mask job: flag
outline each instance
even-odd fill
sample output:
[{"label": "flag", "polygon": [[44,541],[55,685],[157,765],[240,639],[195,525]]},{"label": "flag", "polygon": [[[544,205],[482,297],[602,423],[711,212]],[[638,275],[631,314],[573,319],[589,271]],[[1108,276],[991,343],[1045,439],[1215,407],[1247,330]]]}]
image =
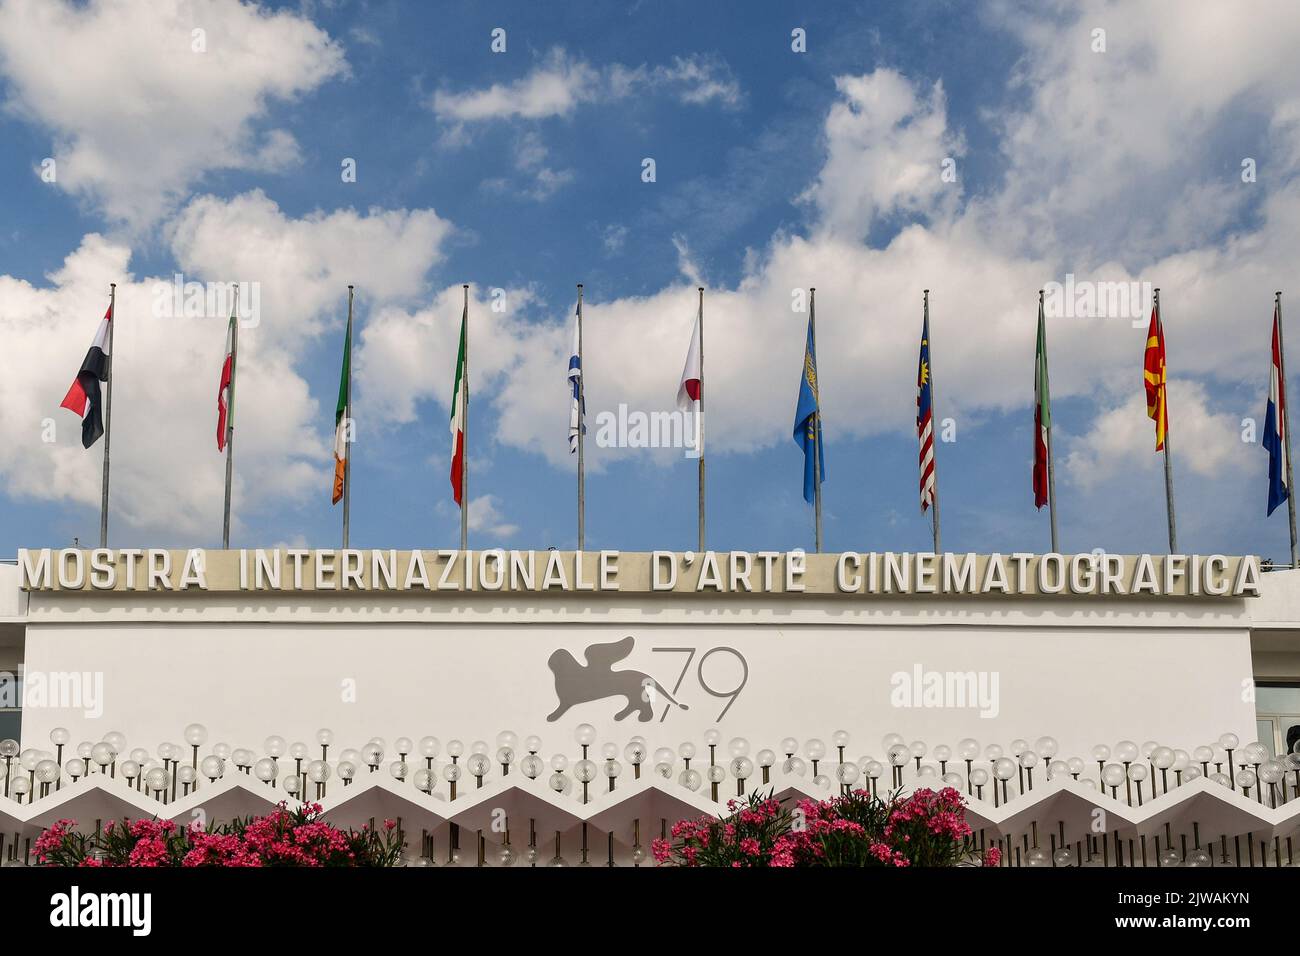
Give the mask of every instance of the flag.
[{"label": "flag", "polygon": [[1041,509],[1049,500],[1049,436],[1051,425],[1049,384],[1044,311],[1040,300],[1034,380],[1035,410],[1033,484],[1035,507]]},{"label": "flag", "polygon": [[348,434],[350,423],[350,353],[352,334],[352,322],[350,314],[347,326],[338,397],[336,408],[336,432],[334,449],[335,465],[332,499],[332,503],[336,504],[343,498],[346,476],[346,467],[350,442]]},{"label": "flag", "polygon": [[705,437],[701,415],[705,390],[705,372],[699,339],[703,317],[703,294],[701,294],[701,311],[695,313],[695,326],[690,332],[690,347],[686,351],[686,364],[681,367],[681,381],[677,388],[677,409],[683,416],[693,411],[695,415],[695,431],[693,439],[694,449],[702,459],[704,453],[703,444]]},{"label": "flag", "polygon": [[228,421],[229,400],[235,369],[234,339],[237,316],[232,312],[228,327],[225,354],[220,376],[217,400],[218,415],[216,433],[216,443],[219,451],[225,450],[229,430],[233,423]]},{"label": "flag", "polygon": [[803,492],[805,500],[811,503],[815,500],[816,487],[826,476],[823,453],[822,433],[819,410],[819,399],[813,324],[810,317],[805,354],[799,389],[793,433],[794,442],[802,448],[804,455],[804,473]]},{"label": "flag", "polygon": [[83,448],[89,449],[104,433],[103,416],[100,383],[108,381],[110,352],[109,342],[112,317],[112,305],[110,305],[98,328],[94,339],[72,384],[61,403],[61,407],[71,410],[82,418],[82,440]]},{"label": "flag", "polygon": [[468,400],[468,383],[465,375],[467,322],[468,314],[466,305],[462,320],[450,416],[450,430],[453,442],[453,453],[450,472],[450,478],[455,502],[463,507],[462,492],[464,469],[464,435],[465,413]]},{"label": "flag", "polygon": [[585,419],[585,404],[582,383],[582,374],[580,348],[580,336],[579,319],[580,313],[576,311],[572,351],[568,365],[567,377],[571,392],[571,403],[569,425],[569,441],[571,454],[577,452],[579,434],[586,434]]},{"label": "flag", "polygon": [[1158,308],[1153,308],[1144,358],[1144,375],[1148,415],[1156,424],[1156,451],[1163,450],[1168,427],[1166,385],[1167,379],[1165,349],[1165,343]]},{"label": "flag", "polygon": [[917,427],[919,443],[920,495],[920,505],[923,513],[934,503],[935,485],[935,469],[932,412],[932,390],[928,322],[928,315],[924,321],[919,356],[917,406]]},{"label": "flag", "polygon": [[676,400],[677,407],[683,414],[698,409],[698,404],[701,400],[702,390],[702,377],[700,336],[701,332],[699,316],[697,315],[684,367],[682,373]]},{"label": "flag", "polygon": [[1275,307],[1272,340],[1272,353],[1270,387],[1263,440],[1263,444],[1269,453],[1269,478],[1268,515],[1289,498],[1286,437],[1287,415],[1284,372],[1281,353],[1280,330],[1280,317]]}]

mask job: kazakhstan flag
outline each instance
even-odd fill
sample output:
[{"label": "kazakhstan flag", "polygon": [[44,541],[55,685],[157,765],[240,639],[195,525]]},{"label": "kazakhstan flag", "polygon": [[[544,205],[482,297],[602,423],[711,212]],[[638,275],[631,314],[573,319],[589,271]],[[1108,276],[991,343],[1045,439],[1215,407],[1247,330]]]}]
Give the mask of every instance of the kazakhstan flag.
[{"label": "kazakhstan flag", "polygon": [[825,479],[826,473],[823,454],[816,361],[814,328],[810,317],[804,362],[801,377],[793,433],[794,442],[802,448],[804,455],[803,497],[810,503],[814,502],[816,485]]}]

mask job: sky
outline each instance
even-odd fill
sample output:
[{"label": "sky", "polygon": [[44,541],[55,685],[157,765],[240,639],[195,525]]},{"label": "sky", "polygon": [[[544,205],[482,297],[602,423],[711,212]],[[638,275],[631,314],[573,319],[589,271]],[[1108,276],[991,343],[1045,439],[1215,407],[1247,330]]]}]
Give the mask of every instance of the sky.
[{"label": "sky", "polygon": [[[942,545],[952,551],[1048,551],[1049,517],[1032,504],[1033,382],[1038,290],[1059,283],[1101,292],[1102,307],[1052,305],[1047,319],[1060,551],[1165,551],[1164,473],[1141,383],[1150,289],[1160,287],[1170,381],[1170,444],[1180,551],[1288,557],[1286,509],[1266,518],[1268,456],[1262,447],[1274,291],[1291,314],[1300,220],[1300,12],[1293,2],[1103,2],[724,3],[238,2],[234,0],[0,0],[0,554],[98,541],[102,443],[83,451],[77,417],[60,406],[117,282],[109,545],[215,547],[221,542],[224,459],[215,445],[216,398],[228,317],[215,309],[174,310],[172,283],[249,283],[236,392],[232,547],[337,547],[341,513],[331,502],[333,433],[349,284],[356,285],[351,546],[454,548],[460,522],[449,484],[449,413],[463,288],[470,284],[470,546],[571,549],[576,543],[576,462],[569,452],[567,370],[577,283],[584,283],[587,548],[688,550],[696,545],[696,462],[678,449],[604,447],[595,440],[599,414],[673,410],[700,286],[704,285],[709,548],[743,550],[813,548],[813,522],[792,430],[808,319],[804,291],[816,286],[818,367],[825,436],[824,545],[827,550],[929,550],[930,520],[919,507],[915,401],[923,290],[929,289]],[[1132,283],[1138,299],[1125,309],[1105,296]]]}]

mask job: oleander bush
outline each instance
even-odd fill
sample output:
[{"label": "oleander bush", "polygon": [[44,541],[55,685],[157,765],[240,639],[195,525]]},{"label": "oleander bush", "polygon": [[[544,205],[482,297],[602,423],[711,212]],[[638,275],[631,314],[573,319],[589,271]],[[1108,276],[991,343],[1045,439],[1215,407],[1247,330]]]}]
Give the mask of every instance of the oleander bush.
[{"label": "oleander bush", "polygon": [[727,815],[678,821],[671,829],[672,839],[656,840],[652,848],[659,865],[695,867],[947,867],[963,865],[997,866],[1000,857],[995,847],[980,855],[970,843],[971,827],[966,823],[964,798],[953,788],[937,791],[922,788],[903,798],[897,792],[881,799],[862,789],[822,801],[804,799],[791,809],[770,794],[752,794],[746,802],[730,800]]},{"label": "oleander bush", "polygon": [[61,820],[45,830],[35,843],[34,856],[40,865],[74,867],[192,867],[215,866],[246,867],[395,867],[402,853],[402,840],[394,821],[385,821],[383,828],[341,829],[319,820],[322,809],[319,804],[302,805],[290,810],[283,802],[267,815],[243,818],[205,828],[194,822],[182,828],[169,820],[144,819],[109,821],[99,831],[87,833],[76,830],[76,820]]}]

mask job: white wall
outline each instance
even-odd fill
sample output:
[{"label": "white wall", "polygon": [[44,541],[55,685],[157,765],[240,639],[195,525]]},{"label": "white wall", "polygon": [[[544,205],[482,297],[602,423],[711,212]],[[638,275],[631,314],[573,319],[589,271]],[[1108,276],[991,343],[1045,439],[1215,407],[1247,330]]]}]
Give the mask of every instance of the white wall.
[{"label": "white wall", "polygon": [[[867,613],[800,602],[740,614],[696,601],[688,608],[625,607],[616,623],[556,607],[543,614],[490,606],[439,609],[434,620],[418,621],[429,610],[425,601],[334,625],[342,609],[296,607],[243,615],[267,624],[205,624],[202,604],[90,610],[69,604],[35,608],[25,641],[27,671],[103,674],[103,716],[92,718],[77,710],[29,708],[24,715],[24,746],[46,747],[50,728],[67,725],[76,741],[118,730],[135,746],[177,741],[190,720],[208,724],[213,739],[257,749],[269,733],[309,741],[322,725],[337,731],[337,746],[359,746],[372,735],[488,740],[504,729],[543,736],[544,752],[573,751],[572,730],[584,720],[621,746],[635,733],[672,748],[712,727],[774,750],[783,736],[824,738],[841,728],[853,734],[849,757],[881,756],[880,738],[888,732],[954,746],[965,735],[984,743],[1050,734],[1061,740],[1063,756],[1084,755],[1093,743],[1151,739],[1189,749],[1229,731],[1254,739],[1253,706],[1243,699],[1242,683],[1251,677],[1250,637],[1239,608],[1210,613],[1171,604],[1159,611],[1114,612],[1091,601],[1103,625],[1065,607],[984,600],[982,621],[912,604],[909,612],[876,605]],[[653,721],[611,720],[624,701],[608,699],[575,707],[554,724],[545,719],[557,702],[548,657],[559,647],[581,659],[589,644],[635,638],[633,654],[613,667],[643,670],[672,691],[687,656],[653,648],[692,648],[696,655],[676,697],[691,710],[657,708]],[[891,701],[891,675],[919,664],[928,671],[975,671],[998,675],[998,715],[987,720],[970,708],[899,709]],[[724,703],[698,685],[698,661],[713,647],[734,647],[749,664],[748,684],[722,721],[717,718]],[[739,661],[720,651],[705,664],[705,679],[718,690],[738,683]],[[104,623],[64,619],[73,618],[148,618]],[[354,686],[355,703],[343,697]]]}]

